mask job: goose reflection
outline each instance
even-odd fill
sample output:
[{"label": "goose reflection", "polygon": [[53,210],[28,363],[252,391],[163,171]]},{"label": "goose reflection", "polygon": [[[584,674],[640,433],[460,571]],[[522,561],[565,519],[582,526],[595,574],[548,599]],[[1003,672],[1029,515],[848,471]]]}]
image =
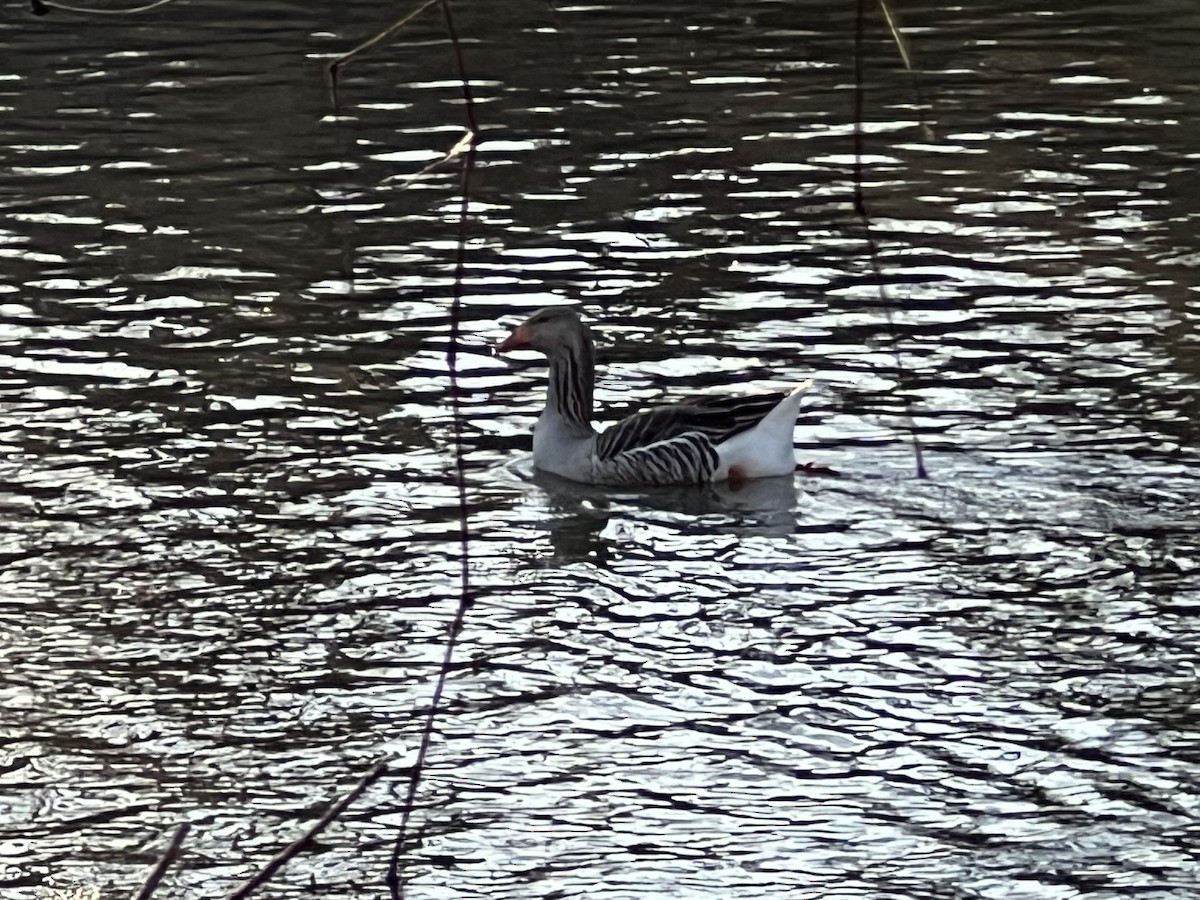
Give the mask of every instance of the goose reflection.
[{"label": "goose reflection", "polygon": [[617,547],[649,540],[662,532],[735,536],[788,536],[798,530],[798,510],[803,496],[795,476],[758,478],[732,488],[727,482],[698,485],[629,489],[615,489],[580,484],[530,467],[524,478],[544,495],[545,523],[553,551],[552,561],[557,564],[586,560],[601,567],[607,565]]}]

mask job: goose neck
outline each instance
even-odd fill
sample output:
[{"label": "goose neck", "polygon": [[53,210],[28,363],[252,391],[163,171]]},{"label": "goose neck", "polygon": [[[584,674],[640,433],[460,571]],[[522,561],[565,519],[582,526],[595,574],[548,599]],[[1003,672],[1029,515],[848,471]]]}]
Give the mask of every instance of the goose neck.
[{"label": "goose neck", "polygon": [[591,343],[585,339],[579,347],[561,347],[549,356],[549,371],[548,408],[555,413],[568,425],[591,431],[594,376],[594,356]]}]

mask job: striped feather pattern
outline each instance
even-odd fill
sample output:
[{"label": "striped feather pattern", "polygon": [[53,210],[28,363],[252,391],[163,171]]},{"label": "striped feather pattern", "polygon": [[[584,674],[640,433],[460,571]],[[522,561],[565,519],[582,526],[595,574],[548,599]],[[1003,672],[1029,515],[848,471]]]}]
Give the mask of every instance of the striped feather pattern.
[{"label": "striped feather pattern", "polygon": [[565,346],[548,355],[550,363],[550,380],[548,401],[559,413],[565,422],[590,431],[593,397],[594,363],[593,351],[590,341],[585,341],[577,348]]},{"label": "striped feather pattern", "polygon": [[599,460],[611,459],[635,449],[688,434],[700,434],[712,444],[718,444],[755,426],[785,398],[783,392],[743,397],[718,397],[704,398],[684,404],[656,407],[634,415],[613,424],[597,438],[595,453]]},{"label": "striped feather pattern", "polygon": [[719,464],[718,455],[707,435],[694,432],[685,432],[668,439],[628,449],[604,459],[596,459],[593,470],[595,483],[614,485],[675,485],[710,481]]}]

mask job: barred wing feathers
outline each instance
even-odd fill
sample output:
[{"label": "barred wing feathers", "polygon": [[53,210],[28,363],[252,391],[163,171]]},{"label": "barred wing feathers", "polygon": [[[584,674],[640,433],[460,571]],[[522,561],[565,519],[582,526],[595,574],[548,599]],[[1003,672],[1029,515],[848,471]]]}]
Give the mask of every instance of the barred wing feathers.
[{"label": "barred wing feathers", "polygon": [[696,432],[686,432],[668,439],[628,449],[604,459],[597,459],[594,464],[593,474],[596,482],[613,485],[672,485],[707,482],[711,480],[719,465],[719,457],[709,437]]},{"label": "barred wing feathers", "polygon": [[635,450],[688,435],[703,436],[714,446],[756,425],[788,395],[781,392],[744,397],[718,397],[704,398],[687,403],[653,408],[626,418],[612,425],[599,435],[595,447],[596,459],[601,462]]}]

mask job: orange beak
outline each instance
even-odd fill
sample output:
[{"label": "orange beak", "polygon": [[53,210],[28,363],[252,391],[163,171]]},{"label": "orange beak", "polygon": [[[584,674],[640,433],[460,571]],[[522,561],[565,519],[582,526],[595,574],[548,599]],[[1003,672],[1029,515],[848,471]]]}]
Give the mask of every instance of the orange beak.
[{"label": "orange beak", "polygon": [[531,340],[531,336],[528,328],[524,325],[520,325],[513,329],[509,336],[495,348],[497,353],[502,353],[511,350],[529,346]]}]

